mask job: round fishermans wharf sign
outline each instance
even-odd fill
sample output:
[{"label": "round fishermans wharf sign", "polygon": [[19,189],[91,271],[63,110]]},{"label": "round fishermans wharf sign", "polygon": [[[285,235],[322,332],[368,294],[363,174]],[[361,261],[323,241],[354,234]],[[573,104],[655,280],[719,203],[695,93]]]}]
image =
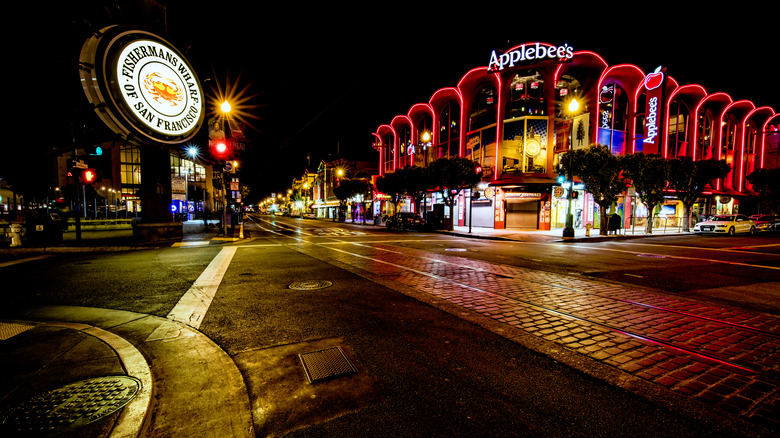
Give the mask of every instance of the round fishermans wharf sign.
[{"label": "round fishermans wharf sign", "polygon": [[200,82],[192,67],[181,53],[171,44],[164,39],[148,31],[127,27],[112,26],[103,29],[85,42],[79,59],[81,77],[85,93],[100,117],[115,132],[125,138],[137,137],[148,142],[170,144],[178,144],[188,141],[198,132],[204,120],[205,102]]}]

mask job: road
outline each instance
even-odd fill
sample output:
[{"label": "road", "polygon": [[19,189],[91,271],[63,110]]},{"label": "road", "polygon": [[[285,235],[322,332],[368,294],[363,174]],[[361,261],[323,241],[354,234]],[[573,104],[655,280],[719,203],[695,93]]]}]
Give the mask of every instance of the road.
[{"label": "road", "polygon": [[[59,305],[121,310],[178,320],[206,334],[233,358],[248,385],[257,436],[336,436],[391,436],[759,436],[777,426],[780,343],[777,292],[780,275],[780,242],[774,237],[731,238],[659,237],[631,241],[574,243],[490,241],[427,233],[402,233],[348,224],[256,215],[244,222],[248,239],[235,243],[164,248],[106,254],[64,254],[14,265],[13,275],[26,280],[5,297],[4,317],[31,306]],[[340,347],[359,372],[323,382],[307,384],[296,354]],[[194,285],[209,298],[187,301]]]}]

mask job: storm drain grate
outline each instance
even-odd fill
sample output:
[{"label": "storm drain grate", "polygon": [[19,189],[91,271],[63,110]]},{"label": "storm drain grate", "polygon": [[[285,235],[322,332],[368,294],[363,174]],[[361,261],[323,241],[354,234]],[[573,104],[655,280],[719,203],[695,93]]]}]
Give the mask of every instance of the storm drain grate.
[{"label": "storm drain grate", "polygon": [[298,355],[306,374],[307,380],[311,383],[348,374],[356,373],[357,371],[348,359],[340,347],[335,347],[307,353],[303,353]]},{"label": "storm drain grate", "polygon": [[35,326],[21,324],[0,322],[0,340],[6,340],[12,337],[22,333],[28,330],[33,328]]},{"label": "storm drain grate", "polygon": [[140,380],[127,376],[106,376],[79,381],[39,395],[15,407],[2,417],[2,425],[0,432],[19,434],[30,434],[36,436],[57,434],[72,430],[108,416],[118,411],[134,398],[141,388]]},{"label": "storm drain grate", "polygon": [[332,285],[332,282],[326,281],[308,280],[310,281],[303,281],[290,284],[289,287],[290,289],[301,290],[313,290],[326,288]]}]

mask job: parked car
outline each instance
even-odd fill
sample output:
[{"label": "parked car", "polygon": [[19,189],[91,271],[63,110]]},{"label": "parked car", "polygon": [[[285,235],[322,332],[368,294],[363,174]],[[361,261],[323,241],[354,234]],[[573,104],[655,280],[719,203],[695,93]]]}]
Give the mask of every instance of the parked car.
[{"label": "parked car", "polygon": [[698,222],[694,227],[695,234],[724,234],[733,235],[739,233],[746,233],[752,235],[756,232],[756,223],[745,215],[737,214],[730,214],[726,215],[717,215],[710,217],[707,221]]},{"label": "parked car", "polygon": [[418,229],[422,227],[425,221],[418,214],[409,212],[401,212],[389,217],[386,220],[386,227],[390,229],[398,229],[402,230],[413,229]]},{"label": "parked car", "polygon": [[762,214],[750,216],[749,218],[755,222],[757,232],[780,232],[780,215]]}]

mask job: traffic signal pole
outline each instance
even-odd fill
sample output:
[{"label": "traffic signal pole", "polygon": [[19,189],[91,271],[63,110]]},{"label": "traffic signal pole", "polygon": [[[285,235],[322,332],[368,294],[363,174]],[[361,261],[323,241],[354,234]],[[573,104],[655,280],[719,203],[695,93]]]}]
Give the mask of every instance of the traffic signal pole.
[{"label": "traffic signal pole", "polygon": [[76,198],[76,203],[77,213],[75,216],[76,240],[77,244],[81,244],[81,224],[80,220],[81,212],[81,202],[79,198],[79,185],[80,181],[77,176],[76,167],[77,156],[75,135],[73,123],[71,122],[72,145],[71,168],[71,174],[73,181],[73,187],[74,195]]}]

